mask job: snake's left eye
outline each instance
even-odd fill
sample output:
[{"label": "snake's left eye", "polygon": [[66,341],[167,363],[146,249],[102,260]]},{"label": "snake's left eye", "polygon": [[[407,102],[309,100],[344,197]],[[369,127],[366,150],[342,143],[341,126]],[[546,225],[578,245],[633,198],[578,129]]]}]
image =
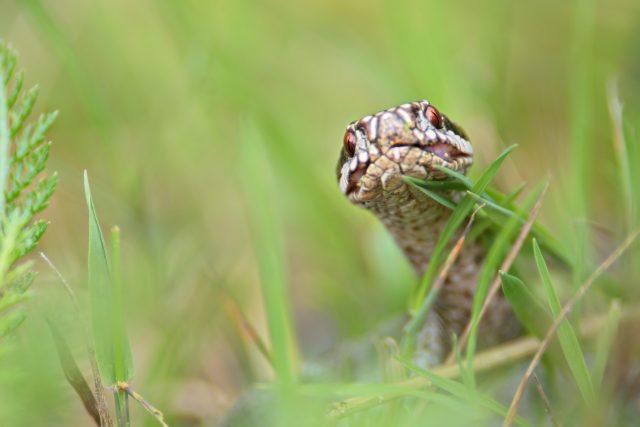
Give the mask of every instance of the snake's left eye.
[{"label": "snake's left eye", "polygon": [[426,117],[430,123],[434,126],[439,129],[442,128],[442,117],[439,111],[434,107],[430,105],[426,107],[425,115]]},{"label": "snake's left eye", "polygon": [[355,153],[356,147],[356,138],[353,132],[349,130],[345,133],[343,141],[344,149],[348,156],[352,157]]}]

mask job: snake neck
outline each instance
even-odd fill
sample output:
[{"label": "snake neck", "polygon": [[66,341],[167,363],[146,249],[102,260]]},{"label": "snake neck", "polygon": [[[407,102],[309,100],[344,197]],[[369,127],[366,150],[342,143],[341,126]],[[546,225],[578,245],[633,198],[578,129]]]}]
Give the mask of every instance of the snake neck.
[{"label": "snake neck", "polygon": [[[404,253],[418,276],[424,274],[432,256],[433,250],[444,227],[451,214],[451,210],[435,201],[420,191],[407,185],[403,185],[396,190],[387,194],[382,198],[375,199],[364,203],[364,207],[374,213],[390,232],[398,245]],[[452,192],[448,196],[454,199],[460,198],[459,192]]]},{"label": "snake neck", "polygon": [[[386,193],[384,197],[368,201],[364,206],[375,214],[387,228],[404,253],[418,276],[422,276],[431,262],[434,248],[447,223],[452,211],[413,187],[404,185],[394,191]],[[427,321],[421,333],[424,351],[420,352],[431,362],[422,365],[427,366],[443,357],[450,349],[450,337],[454,334],[459,335],[470,318],[479,271],[486,252],[484,246],[480,242],[472,241],[466,243],[454,264],[449,271],[443,287],[436,302],[435,313]],[[481,326],[483,346],[510,339],[518,335],[519,329],[507,300],[501,296],[492,301],[491,307]],[[459,201],[463,195],[460,191],[451,191],[446,195],[450,200]]]}]

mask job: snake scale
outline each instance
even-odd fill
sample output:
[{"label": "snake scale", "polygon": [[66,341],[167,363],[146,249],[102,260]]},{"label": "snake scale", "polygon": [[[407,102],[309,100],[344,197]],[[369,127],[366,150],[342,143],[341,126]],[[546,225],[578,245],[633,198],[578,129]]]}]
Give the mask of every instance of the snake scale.
[{"label": "snake scale", "polygon": [[[440,204],[404,181],[403,177],[408,176],[424,180],[445,180],[449,177],[435,166],[439,165],[464,174],[473,162],[473,148],[464,130],[426,100],[404,104],[367,116],[348,125],[337,165],[337,175],[341,191],[351,202],[372,212],[386,227],[409,261],[418,277],[424,273],[430,261],[434,247],[451,213],[450,209]],[[453,334],[459,335],[470,317],[476,282],[486,251],[479,241],[466,244],[452,268],[420,335],[414,358],[419,365],[428,367],[442,362],[450,348]],[[520,330],[506,298],[500,295],[492,304],[480,326],[480,344],[485,346],[514,337]],[[451,190],[450,199],[460,199],[462,193]]]}]

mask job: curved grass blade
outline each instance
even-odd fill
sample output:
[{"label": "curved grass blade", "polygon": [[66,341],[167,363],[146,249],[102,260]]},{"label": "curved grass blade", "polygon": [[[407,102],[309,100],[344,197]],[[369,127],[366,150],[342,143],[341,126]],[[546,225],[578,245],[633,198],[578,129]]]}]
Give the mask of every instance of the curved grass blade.
[{"label": "curved grass blade", "polygon": [[[563,353],[580,391],[585,401],[589,403],[595,401],[595,395],[592,382],[580,344],[574,330],[569,321],[565,319],[558,329],[558,337]],[[560,315],[562,308],[559,298],[551,281],[550,275],[539,246],[534,238],[533,245],[534,257],[543,285],[547,298],[547,302],[555,319]]]},{"label": "curved grass blade", "polygon": [[[471,197],[465,196],[461,201],[453,212],[441,234],[433,252],[431,261],[420,283],[413,301],[412,308],[414,312],[419,310],[428,292],[434,277],[442,262],[445,249],[455,232],[470,213],[475,203]],[[479,194],[483,193],[499,169],[504,160],[517,145],[512,145],[503,151],[483,173],[473,187],[473,192]]]},{"label": "curved grass blade", "polygon": [[49,327],[60,363],[64,374],[68,382],[81,400],[87,412],[98,426],[100,426],[100,416],[96,399],[94,394],[79,368],[67,343],[64,337],[60,332],[54,323],[47,319],[47,323]]},{"label": "curved grass blade", "polygon": [[416,184],[419,186],[435,191],[444,191],[451,190],[462,191],[470,189],[467,184],[456,179],[443,181],[426,181],[408,176],[404,176],[405,181],[411,182]]},{"label": "curved grass blade", "polygon": [[530,291],[526,285],[517,277],[501,271],[500,274],[503,292],[512,307],[517,318],[527,331],[541,340],[553,322],[548,310],[542,303],[538,297]]},{"label": "curved grass blade", "polygon": [[419,180],[411,177],[405,176],[404,181],[412,185],[431,198],[442,205],[452,210],[456,209],[456,204],[438,192],[443,190],[433,190],[426,185],[426,181]]},{"label": "curved grass blade", "polygon": [[[473,301],[471,320],[471,325],[468,342],[466,355],[467,359],[467,369],[472,372],[473,357],[476,349],[478,328],[480,320],[480,313],[486,297],[488,293],[490,284],[496,275],[498,269],[514,240],[520,228],[522,218],[518,216],[513,216],[505,223],[495,237],[493,243],[489,249],[479,276]],[[543,191],[548,187],[545,183],[532,191],[523,204],[523,211],[529,211],[539,198],[543,196]]]},{"label": "curved grass blade", "polygon": [[[487,187],[485,192],[479,192],[474,190],[474,183],[467,177],[455,171],[450,170],[441,166],[436,166],[436,168],[454,179],[475,198],[480,202],[484,203],[505,215],[509,217],[516,216],[523,216],[521,210],[516,207],[512,200],[524,189],[524,184],[522,184],[509,194],[505,195],[499,191],[491,187]],[[573,258],[566,248],[545,229],[541,225],[537,223],[533,225],[533,235],[537,237],[544,248],[557,259],[569,266],[573,265]],[[494,216],[489,215],[489,217],[496,225],[501,226],[503,220]],[[427,188],[432,189],[434,184],[423,182]],[[495,200],[501,200],[497,203]]]}]

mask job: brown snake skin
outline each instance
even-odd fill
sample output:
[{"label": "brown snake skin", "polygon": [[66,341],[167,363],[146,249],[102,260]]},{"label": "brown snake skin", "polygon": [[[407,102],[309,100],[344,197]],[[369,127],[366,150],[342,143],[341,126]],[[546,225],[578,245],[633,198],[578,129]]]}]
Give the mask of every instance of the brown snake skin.
[{"label": "brown snake skin", "polygon": [[[463,174],[473,164],[473,149],[464,131],[427,101],[419,101],[405,104],[365,117],[348,125],[337,168],[340,189],[351,202],[372,212],[387,228],[408,259],[417,275],[421,276],[427,268],[435,244],[450,215],[451,211],[403,181],[403,175],[426,180],[447,180],[446,175],[434,167],[438,164]],[[449,275],[434,307],[420,335],[415,358],[417,363],[424,366],[432,366],[441,362],[450,349],[452,333],[459,334],[469,320],[477,276],[486,252],[481,242],[467,242]],[[506,299],[500,296],[492,304],[481,324],[479,334],[480,344],[485,346],[514,337],[520,331]],[[455,201],[462,196],[451,190],[449,197]]]}]

